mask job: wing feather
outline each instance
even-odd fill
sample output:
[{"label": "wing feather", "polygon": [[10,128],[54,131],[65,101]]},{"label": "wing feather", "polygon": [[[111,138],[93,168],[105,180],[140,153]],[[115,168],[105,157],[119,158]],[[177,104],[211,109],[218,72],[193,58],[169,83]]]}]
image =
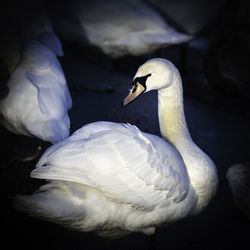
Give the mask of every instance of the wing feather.
[{"label": "wing feather", "polygon": [[[84,127],[75,133],[70,137],[48,149],[41,158],[31,176],[35,178],[52,179],[72,181],[93,187],[99,189],[110,199],[117,202],[130,204],[131,206],[146,210],[152,210],[162,201],[178,202],[184,199],[188,193],[189,181],[185,166],[180,156],[173,148],[158,137],[153,138],[141,132],[136,127],[129,125],[110,123],[94,123]],[[97,128],[94,133],[92,125]],[[89,128],[92,133],[88,133]]]},{"label": "wing feather", "polygon": [[24,54],[29,60],[31,65],[31,69],[26,71],[26,76],[29,81],[37,88],[38,92],[38,99],[39,107],[42,113],[49,116],[54,119],[62,119],[67,111],[71,108],[72,104],[71,96],[70,96],[65,77],[63,71],[57,58],[53,51],[43,45],[39,42],[34,40],[27,40]]}]

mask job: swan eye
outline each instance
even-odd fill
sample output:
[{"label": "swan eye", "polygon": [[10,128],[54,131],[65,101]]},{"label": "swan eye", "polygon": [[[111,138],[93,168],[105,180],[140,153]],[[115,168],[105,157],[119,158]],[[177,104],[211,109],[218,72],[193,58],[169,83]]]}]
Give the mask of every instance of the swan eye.
[{"label": "swan eye", "polygon": [[137,88],[138,88],[138,84],[135,84],[132,90],[132,93],[136,92]]},{"label": "swan eye", "polygon": [[142,85],[145,89],[145,90],[147,89],[146,84],[147,78],[151,76],[151,74],[147,74],[147,75],[140,77],[136,77],[133,82],[135,88],[135,86],[137,86],[135,89],[135,90],[134,89],[132,90],[133,92],[136,91],[137,87],[138,83]]}]

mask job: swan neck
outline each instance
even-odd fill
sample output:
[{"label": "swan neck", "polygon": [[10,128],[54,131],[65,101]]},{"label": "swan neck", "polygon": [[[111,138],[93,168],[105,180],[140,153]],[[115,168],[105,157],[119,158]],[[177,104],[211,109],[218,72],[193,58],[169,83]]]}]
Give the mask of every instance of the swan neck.
[{"label": "swan neck", "polygon": [[158,112],[160,129],[162,137],[174,145],[177,146],[176,144],[180,141],[186,140],[190,141],[191,139],[187,126],[184,113],[183,102],[183,94],[181,78],[178,73],[174,79],[173,83],[169,87],[158,90]]},{"label": "swan neck", "polygon": [[168,87],[158,91],[158,111],[160,128],[162,137],[174,146],[178,150],[182,157],[187,168],[188,174],[190,178],[190,182],[196,193],[198,200],[194,213],[199,213],[209,202],[216,192],[218,183],[217,172],[214,164],[210,158],[194,143],[189,133],[185,119],[183,102],[182,83],[179,74],[177,74],[172,84]]}]

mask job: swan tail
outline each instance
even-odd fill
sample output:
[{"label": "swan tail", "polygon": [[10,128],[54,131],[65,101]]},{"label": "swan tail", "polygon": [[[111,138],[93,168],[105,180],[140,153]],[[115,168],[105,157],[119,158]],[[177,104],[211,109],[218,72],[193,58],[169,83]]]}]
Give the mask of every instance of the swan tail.
[{"label": "swan tail", "polygon": [[81,184],[86,185],[90,187],[96,187],[96,184],[89,178],[80,171],[77,171],[77,169],[67,169],[64,172],[62,168],[58,168],[55,166],[45,165],[47,166],[40,166],[36,168],[32,171],[30,175],[32,178],[50,180],[55,180],[64,181]]},{"label": "swan tail", "polygon": [[31,195],[17,195],[13,200],[13,204],[15,209],[19,211],[23,212],[33,217],[36,217],[43,220],[49,221],[60,224],[64,226],[79,230],[79,225],[76,223],[80,221],[85,217],[85,211],[84,204],[77,204],[77,207],[74,203],[74,199],[78,199],[72,193],[69,186],[64,184],[64,182],[52,181],[47,184],[40,187],[36,192]]}]

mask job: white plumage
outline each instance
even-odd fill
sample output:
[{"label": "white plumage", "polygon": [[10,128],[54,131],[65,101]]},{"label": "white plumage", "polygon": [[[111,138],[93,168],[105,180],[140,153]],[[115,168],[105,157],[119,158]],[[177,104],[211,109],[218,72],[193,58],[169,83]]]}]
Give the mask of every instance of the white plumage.
[{"label": "white plumage", "polygon": [[[4,98],[0,100],[0,110],[2,117],[1,124],[14,133],[29,136],[34,136],[46,141],[54,143],[66,138],[69,134],[70,121],[67,112],[71,107],[72,103],[63,71],[55,54],[51,49],[37,40],[27,40],[22,51],[22,58],[20,63],[12,74],[7,84],[8,93]],[[51,38],[49,34],[44,34],[42,39],[46,44]],[[61,54],[60,42],[58,41],[57,45],[54,49]],[[52,35],[53,40],[57,39]]]},{"label": "white plumage", "polygon": [[87,1],[71,0],[70,4],[65,0],[67,10],[63,10],[68,14],[63,13],[62,16],[57,18],[55,23],[58,34],[64,40],[68,42],[75,43],[81,46],[88,44],[100,48],[103,53],[115,58],[127,55],[134,55],[136,56],[151,53],[157,49],[171,45],[184,43],[190,40],[191,36],[179,32],[165,22],[164,20],[157,12],[144,2],[139,0],[126,0],[122,1],[116,0],[109,0],[103,1],[97,0]]},{"label": "white plumage", "polygon": [[[144,133],[134,126],[127,124],[104,122],[98,122],[86,125],[64,140],[50,147],[43,155],[32,172],[31,177],[49,180],[49,182],[32,195],[18,196],[19,209],[41,218],[56,222],[73,229],[81,231],[92,231],[101,236],[114,238],[122,236],[132,232],[141,232],[147,234],[152,234],[157,226],[171,223],[186,216],[200,212],[208,203],[214,195],[217,187],[217,176],[214,164],[193,142],[185,125],[182,102],[181,81],[175,68],[169,61],[162,59],[154,59],[148,61],[139,68],[134,80],[134,86],[125,102],[131,101],[139,95],[142,88],[134,87],[144,81],[146,91],[157,88],[160,95],[164,92],[159,101],[159,113],[161,131],[163,135],[170,143],[160,137]],[[173,96],[177,97],[176,103],[165,107],[164,110],[172,110],[172,117],[163,117],[170,122],[168,126],[164,127],[160,103],[169,99]],[[176,118],[180,126],[171,127],[171,123],[176,124]],[[169,138],[165,137],[167,129],[170,129]],[[176,114],[176,107],[180,106],[181,111]]]}]

